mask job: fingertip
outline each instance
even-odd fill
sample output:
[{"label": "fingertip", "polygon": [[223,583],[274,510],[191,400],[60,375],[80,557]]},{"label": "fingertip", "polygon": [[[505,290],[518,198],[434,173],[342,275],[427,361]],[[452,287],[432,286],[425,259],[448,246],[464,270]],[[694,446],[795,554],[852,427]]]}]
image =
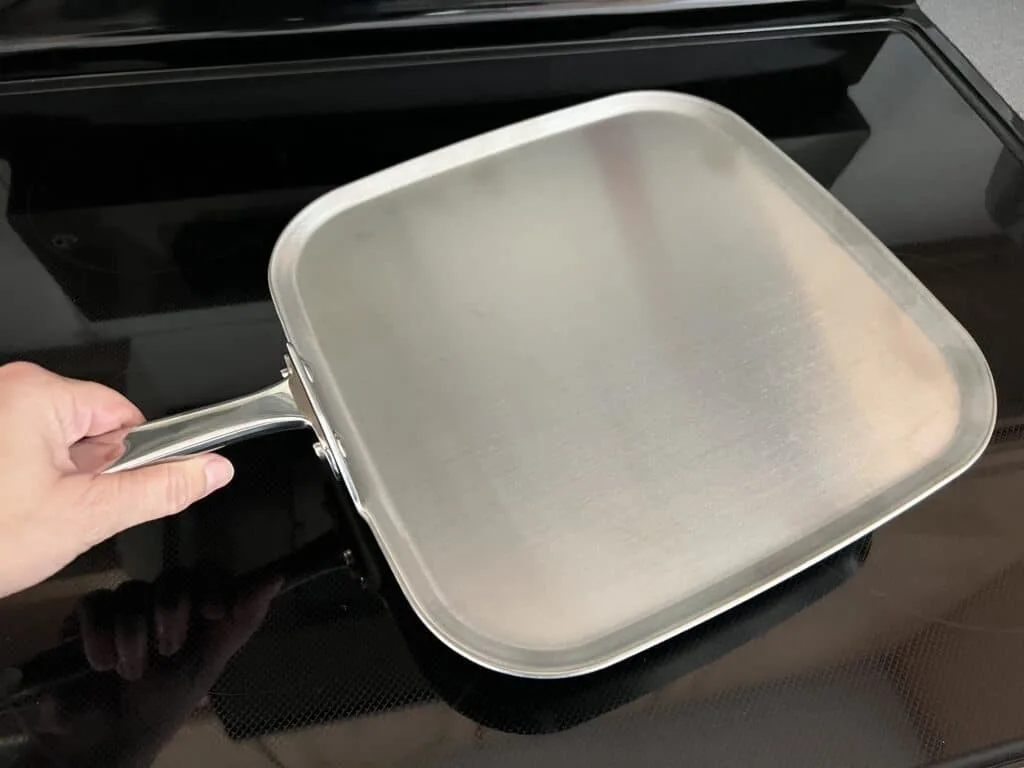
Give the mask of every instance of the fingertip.
[{"label": "fingertip", "polygon": [[206,481],[206,492],[210,493],[227,485],[232,479],[234,475],[234,468],[231,462],[222,456],[216,454],[212,454],[205,459],[204,470]]},{"label": "fingertip", "polygon": [[188,635],[192,605],[192,600],[185,583],[185,574],[176,568],[163,573],[158,579],[155,588],[153,623],[157,652],[162,656],[171,656],[179,652],[184,645]]},{"label": "fingertip", "polygon": [[114,637],[117,660],[114,669],[125,680],[132,681],[140,679],[147,670],[150,643],[149,632],[149,617],[153,600],[152,585],[138,580],[131,580],[120,584],[113,594],[117,605],[117,613],[114,623]]},{"label": "fingertip", "polygon": [[89,476],[83,475],[69,476],[62,479],[64,486],[79,499],[78,506],[80,513],[75,516],[77,523],[86,527],[88,535],[97,542],[134,525],[179,513],[229,481],[233,474],[233,468],[225,458],[214,455],[202,455],[180,460],[166,462],[110,474]]},{"label": "fingertip", "polygon": [[91,668],[97,671],[108,671],[114,669],[117,659],[114,632],[114,593],[110,590],[104,589],[91,592],[83,598],[76,607],[84,654]]}]

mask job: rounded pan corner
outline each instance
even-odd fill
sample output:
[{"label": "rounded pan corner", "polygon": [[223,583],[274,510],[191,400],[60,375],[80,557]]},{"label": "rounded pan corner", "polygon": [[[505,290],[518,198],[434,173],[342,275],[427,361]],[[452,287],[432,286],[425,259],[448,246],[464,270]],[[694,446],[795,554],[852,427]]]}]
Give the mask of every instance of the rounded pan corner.
[{"label": "rounded pan corner", "polygon": [[585,655],[591,644],[562,652],[539,651],[515,646],[497,641],[476,631],[447,607],[426,578],[411,578],[405,567],[406,563],[416,564],[417,559],[414,554],[398,551],[409,549],[409,542],[396,533],[386,530],[391,523],[387,515],[377,516],[369,509],[364,517],[391,568],[395,580],[414,613],[435,638],[456,653],[483,668],[517,677],[535,679],[568,678],[596,671],[614,663],[618,658],[582,664],[572,661],[567,657]]},{"label": "rounded pan corner", "polygon": [[611,650],[599,650],[598,643],[592,642],[570,648],[557,650],[538,650],[498,642],[477,634],[446,609],[427,608],[417,599],[416,592],[406,580],[399,577],[398,582],[418,617],[436,638],[458,654],[484,668],[511,676],[532,679],[563,679],[581,676],[602,670],[628,658],[672,636],[682,633],[690,625],[674,629],[664,636],[640,645],[633,643],[617,646]]},{"label": "rounded pan corner", "polygon": [[965,345],[961,358],[966,355],[970,362],[954,359],[950,364],[961,391],[971,393],[973,402],[969,401],[961,409],[961,418],[956,432],[950,442],[949,451],[953,452],[957,443],[963,443],[960,455],[952,459],[955,465],[945,482],[950,482],[973,466],[983,454],[989,445],[997,424],[998,414],[998,395],[993,374],[983,352],[971,335],[951,316],[964,337]]}]

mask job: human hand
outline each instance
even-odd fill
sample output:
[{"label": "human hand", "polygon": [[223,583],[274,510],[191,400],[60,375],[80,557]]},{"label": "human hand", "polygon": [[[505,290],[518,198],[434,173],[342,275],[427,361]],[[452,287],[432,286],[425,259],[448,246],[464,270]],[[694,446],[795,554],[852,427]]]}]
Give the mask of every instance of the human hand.
[{"label": "human hand", "polygon": [[229,482],[234,473],[230,461],[213,454],[107,475],[81,472],[72,460],[68,449],[79,440],[144,422],[143,416],[133,404],[117,392],[99,384],[65,378],[28,363],[13,363],[0,366],[0,597],[28,587],[53,574],[90,547],[134,525],[176,513]]}]

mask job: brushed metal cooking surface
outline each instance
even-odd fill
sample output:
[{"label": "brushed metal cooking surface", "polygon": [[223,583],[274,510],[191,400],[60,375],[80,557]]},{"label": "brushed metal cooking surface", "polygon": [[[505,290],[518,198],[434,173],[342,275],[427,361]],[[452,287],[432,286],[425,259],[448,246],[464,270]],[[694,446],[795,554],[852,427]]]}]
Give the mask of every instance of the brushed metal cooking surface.
[{"label": "brushed metal cooking surface", "polygon": [[344,446],[365,514],[418,614],[444,641],[481,664],[524,676],[566,676],[600,668],[720,613],[868,532],[963,471],[982,451],[994,427],[995,395],[989,368],[969,335],[882,244],[809,177],[737,116],[703,100],[668,93],[633,93],[586,104],[470,140],[328,194],[302,212],[277,243],[270,280],[288,337],[309,367],[317,397]]}]

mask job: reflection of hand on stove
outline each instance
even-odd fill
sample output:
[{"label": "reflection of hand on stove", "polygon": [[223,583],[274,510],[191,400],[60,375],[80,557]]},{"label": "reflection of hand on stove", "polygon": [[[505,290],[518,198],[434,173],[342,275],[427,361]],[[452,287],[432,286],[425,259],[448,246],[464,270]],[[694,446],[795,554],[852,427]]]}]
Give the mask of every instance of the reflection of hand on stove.
[{"label": "reflection of hand on stove", "polygon": [[270,604],[283,585],[282,577],[267,577],[241,588],[228,589],[221,580],[199,573],[169,573],[155,583],[127,582],[114,591],[100,590],[86,595],[69,621],[77,623],[85,655],[93,672],[40,697],[31,711],[23,711],[23,718],[33,737],[26,765],[148,766],[218,679],[227,663],[263,622]]}]

